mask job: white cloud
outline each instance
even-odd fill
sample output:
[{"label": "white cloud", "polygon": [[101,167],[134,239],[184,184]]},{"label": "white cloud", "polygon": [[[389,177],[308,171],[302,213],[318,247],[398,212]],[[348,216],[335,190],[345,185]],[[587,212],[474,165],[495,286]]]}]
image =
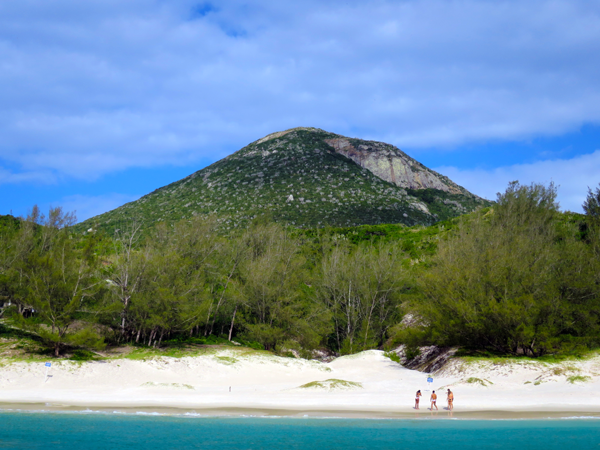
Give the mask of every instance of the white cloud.
[{"label": "white cloud", "polygon": [[521,184],[542,183],[547,184],[553,181],[558,187],[558,199],[562,209],[583,213],[582,205],[587,195],[588,187],[595,189],[600,182],[600,150],[596,150],[594,153],[583,155],[570,159],[560,159],[541,161],[535,163],[514,165],[487,170],[479,169],[463,170],[453,167],[439,167],[434,170],[450,177],[454,181],[474,193],[485,198],[495,200],[497,192],[504,192],[510,181],[518,180]]},{"label": "white cloud", "polygon": [[57,181],[55,175],[47,171],[42,170],[34,171],[28,171],[15,173],[14,171],[8,170],[0,167],[0,186],[4,184],[15,184],[35,182],[41,182],[47,184],[51,184]]},{"label": "white cloud", "polygon": [[270,132],[300,125],[316,126],[333,131],[392,142],[403,148],[456,145],[481,140],[514,140],[540,135],[556,135],[600,120],[599,58],[600,50],[600,4],[583,0],[484,1],[468,0],[290,2],[225,0],[203,7],[190,0],[85,0],[23,0],[0,3],[0,160],[25,172],[89,179],[126,168],[189,163],[208,156],[214,160]]}]

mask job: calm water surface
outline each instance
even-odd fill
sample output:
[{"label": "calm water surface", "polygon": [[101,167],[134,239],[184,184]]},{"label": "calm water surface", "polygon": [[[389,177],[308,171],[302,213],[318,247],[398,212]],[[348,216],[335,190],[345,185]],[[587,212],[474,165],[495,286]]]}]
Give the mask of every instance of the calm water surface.
[{"label": "calm water surface", "polygon": [[600,420],[417,420],[310,419],[293,418],[223,418],[55,413],[3,412],[0,416],[0,449],[178,449],[409,449],[440,448],[446,450],[469,449],[513,449],[550,450],[600,449]]}]

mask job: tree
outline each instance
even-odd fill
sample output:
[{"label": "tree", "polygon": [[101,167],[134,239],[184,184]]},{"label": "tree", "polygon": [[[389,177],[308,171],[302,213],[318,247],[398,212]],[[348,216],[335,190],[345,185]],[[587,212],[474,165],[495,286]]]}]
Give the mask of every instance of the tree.
[{"label": "tree", "polygon": [[588,187],[588,194],[582,206],[586,216],[586,223],[585,223],[587,238],[591,245],[597,257],[600,257],[600,186],[593,191]]},{"label": "tree", "polygon": [[10,216],[0,216],[0,304],[9,303],[17,303],[17,299],[20,297],[17,292],[20,285],[19,280],[19,264],[22,260],[22,252],[19,245],[19,232],[20,224],[18,220],[1,220],[7,218],[13,218]]},{"label": "tree", "polygon": [[[564,336],[584,336],[597,328],[598,295],[590,282],[590,256],[582,244],[575,239],[575,230],[561,231],[555,187],[539,185],[522,186],[513,181],[504,194],[499,194],[497,205],[486,215],[463,219],[458,231],[440,243],[438,253],[433,259],[433,267],[420,277],[419,283],[423,298],[416,302],[414,312],[422,318],[423,326],[430,341],[439,345],[459,345],[471,348],[487,348],[503,353],[523,353],[536,356],[558,349]],[[582,321],[581,310],[586,313],[588,326]],[[595,321],[596,327],[588,328]]]},{"label": "tree", "polygon": [[322,300],[332,312],[335,326],[335,346],[343,353],[351,353],[365,349],[377,347],[382,344],[386,333],[396,320],[401,293],[406,284],[407,275],[402,265],[405,255],[396,245],[386,244],[361,246],[354,248],[344,243],[337,243],[323,256],[320,292]]},{"label": "tree", "polygon": [[42,234],[46,234],[42,225],[45,221],[45,217],[35,205],[28,216],[20,219],[10,227],[3,227],[1,239],[0,256],[0,292],[9,302],[17,305],[19,315],[30,306],[27,302],[27,280],[24,272],[27,260],[35,248],[42,242]]},{"label": "tree", "polygon": [[595,226],[600,226],[600,187],[597,187],[594,192],[588,186],[588,194],[582,206],[584,211],[591,223]]},{"label": "tree", "polygon": [[72,329],[75,322],[84,315],[94,314],[94,301],[101,288],[100,280],[97,275],[97,264],[91,240],[83,249],[78,249],[76,240],[72,239],[68,227],[74,223],[75,215],[63,213],[62,208],[51,208],[47,218],[42,215],[37,215],[37,209],[27,222],[40,225],[37,245],[30,251],[22,269],[26,283],[26,301],[36,314],[34,318],[22,319],[22,325],[34,331],[47,343],[53,347],[55,356],[59,356],[61,348],[66,344],[83,345],[90,347],[101,347],[103,343],[101,338],[88,327],[77,330]]},{"label": "tree", "polygon": [[300,253],[300,242],[291,236],[281,226],[271,223],[256,223],[240,237],[246,248],[246,258],[240,266],[239,275],[239,287],[243,300],[243,325],[246,339],[258,341],[268,349],[288,349],[295,348],[309,350],[318,346],[329,327],[329,315],[327,311],[310,290],[311,281],[306,262]]},{"label": "tree", "polygon": [[105,281],[109,284],[111,296],[121,304],[119,317],[120,339],[125,339],[126,328],[128,319],[130,304],[133,298],[139,291],[145,275],[148,257],[144,247],[140,250],[137,249],[141,236],[141,225],[134,221],[127,223],[125,230],[117,230],[115,233],[113,254],[112,259],[104,271]]}]

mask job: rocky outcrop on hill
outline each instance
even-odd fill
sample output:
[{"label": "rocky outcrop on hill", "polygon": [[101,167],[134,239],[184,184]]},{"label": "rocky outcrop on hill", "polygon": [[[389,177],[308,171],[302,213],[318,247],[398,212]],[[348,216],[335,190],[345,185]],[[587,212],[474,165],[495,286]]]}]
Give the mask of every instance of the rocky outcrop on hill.
[{"label": "rocky outcrop on hill", "polygon": [[360,166],[367,169],[377,176],[400,187],[412,189],[425,189],[430,188],[454,194],[468,194],[473,195],[444,176],[429,169],[394,146],[380,142],[364,141],[340,137],[339,138],[325,139],[326,143],[333,147],[335,151],[351,159]]}]

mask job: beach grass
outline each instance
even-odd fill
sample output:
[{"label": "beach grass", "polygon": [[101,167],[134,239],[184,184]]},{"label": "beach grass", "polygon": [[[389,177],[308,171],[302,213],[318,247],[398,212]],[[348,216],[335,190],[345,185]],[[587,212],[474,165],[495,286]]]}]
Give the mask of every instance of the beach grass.
[{"label": "beach grass", "polygon": [[232,365],[238,362],[239,361],[235,358],[227,356],[216,356],[215,358],[219,363],[227,365]]},{"label": "beach grass", "polygon": [[175,388],[180,389],[195,390],[195,389],[192,385],[179,383],[162,383],[150,382],[146,382],[141,385],[141,387],[160,387]]},{"label": "beach grass", "polygon": [[567,380],[569,383],[574,384],[580,382],[587,382],[591,380],[591,377],[587,376],[578,375],[574,375],[569,377],[568,376]]},{"label": "beach grass", "polygon": [[561,366],[553,367],[551,370],[552,375],[559,376],[567,375],[569,373],[576,373],[580,371],[577,367],[571,365],[567,365],[565,366]]},{"label": "beach grass", "polygon": [[176,358],[190,357],[210,355],[216,353],[219,349],[214,347],[180,346],[182,347],[160,349],[149,347],[135,347],[131,350],[115,356],[110,356],[106,359],[118,359],[141,360],[143,361],[156,359],[165,357]]},{"label": "beach grass", "polygon": [[307,383],[298,387],[301,389],[319,389],[332,390],[339,389],[343,390],[354,389],[362,389],[363,387],[361,383],[337,379],[330,379],[322,381],[315,381]]},{"label": "beach grass", "polygon": [[479,384],[485,387],[487,387],[490,385],[494,384],[494,383],[486,379],[482,379],[475,377],[471,377],[463,381],[466,383],[471,384]]},{"label": "beach grass", "polygon": [[537,357],[533,357],[524,355],[506,355],[496,354],[486,351],[472,351],[464,349],[458,349],[453,356],[454,359],[460,359],[468,363],[489,363],[495,365],[504,365],[518,363],[528,363],[561,364],[566,362],[579,361],[583,361],[591,359],[599,355],[600,351],[596,350],[588,350],[575,353],[567,353],[549,354]]}]

